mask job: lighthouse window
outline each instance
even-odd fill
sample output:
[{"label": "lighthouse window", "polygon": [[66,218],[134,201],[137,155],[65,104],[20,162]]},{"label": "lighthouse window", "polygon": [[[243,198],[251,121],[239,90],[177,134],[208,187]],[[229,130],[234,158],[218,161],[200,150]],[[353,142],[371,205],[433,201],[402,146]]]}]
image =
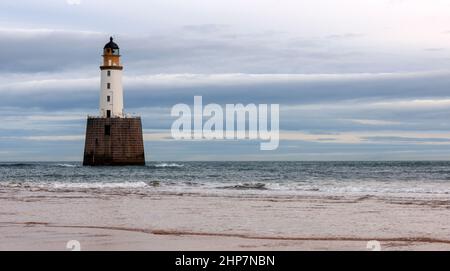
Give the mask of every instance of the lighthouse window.
[{"label": "lighthouse window", "polygon": [[107,89],[110,89],[111,87],[111,83],[107,83]]},{"label": "lighthouse window", "polygon": [[107,76],[111,76],[111,71],[107,71]]},{"label": "lighthouse window", "polygon": [[107,96],[107,102],[110,102],[110,96]]},{"label": "lighthouse window", "polygon": [[110,135],[111,133],[111,126],[109,125],[105,125],[105,135]]}]

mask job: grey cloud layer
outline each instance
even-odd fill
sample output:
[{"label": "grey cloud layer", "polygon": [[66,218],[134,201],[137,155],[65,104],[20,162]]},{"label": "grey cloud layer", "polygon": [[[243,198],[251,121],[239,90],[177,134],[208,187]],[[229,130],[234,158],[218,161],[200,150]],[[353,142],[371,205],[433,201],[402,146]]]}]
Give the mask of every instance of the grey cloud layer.
[{"label": "grey cloud layer", "polygon": [[[323,133],[353,131],[380,131],[385,130],[408,131],[443,131],[450,130],[450,124],[447,120],[450,113],[450,95],[448,95],[450,73],[446,72],[431,73],[379,74],[305,75],[284,75],[214,74],[184,74],[180,75],[168,74],[128,77],[125,81],[125,103],[128,112],[137,112],[143,116],[145,129],[169,129],[173,119],[170,115],[170,108],[177,103],[192,104],[194,95],[202,95],[204,104],[215,103],[222,105],[229,103],[279,103],[281,107],[281,129]],[[4,97],[0,102],[0,108],[4,108],[3,121],[12,125],[16,124],[18,129],[28,127],[52,125],[52,131],[61,133],[61,127],[70,124],[74,127],[64,127],[68,130],[82,135],[84,117],[88,114],[95,114],[98,102],[98,78],[41,80],[14,81],[15,76],[11,81],[0,85],[0,94]],[[28,119],[29,115],[45,116],[40,118]],[[23,134],[30,135],[37,132],[36,129]],[[12,131],[5,131],[3,135],[9,135]]]},{"label": "grey cloud layer", "polygon": [[[180,102],[191,103],[193,95],[202,95],[206,103],[279,103],[283,105],[304,105],[318,103],[331,103],[350,101],[385,101],[407,99],[441,99],[449,96],[448,91],[450,84],[450,72],[438,72],[436,73],[376,74],[354,74],[328,75],[260,74],[256,75],[244,74],[166,74],[143,76],[126,76],[124,82],[126,93],[126,101],[128,108],[164,106],[168,107]],[[76,108],[89,108],[96,107],[99,84],[98,78],[50,79],[38,80],[34,78],[27,80],[25,75],[21,79],[4,77],[3,83],[0,83],[0,93],[3,98],[0,102],[0,106],[33,107],[43,108],[49,110],[63,107],[67,109]]]},{"label": "grey cloud layer", "polygon": [[4,62],[0,66],[0,72],[5,73],[53,72],[59,72],[66,69],[78,69],[82,66],[96,64],[98,56],[98,45],[104,40],[103,36],[98,33],[88,32],[39,29],[0,29],[0,49],[1,47],[0,58]]},{"label": "grey cloud layer", "polygon": [[[450,63],[448,58],[434,59],[439,52],[434,51],[413,56],[403,52],[395,55],[391,52],[375,51],[363,45],[354,45],[353,41],[365,35],[349,33],[315,37],[303,37],[276,31],[243,32],[226,25],[203,24],[205,25],[188,25],[167,33],[163,32],[143,35],[117,35],[117,41],[122,48],[123,59],[128,69],[134,73],[243,73],[330,73],[411,71],[444,67]],[[9,73],[54,72],[80,70],[87,70],[99,64],[102,46],[107,41],[109,34],[100,32],[39,29],[0,28],[0,58],[2,62],[0,72]],[[429,53],[434,57],[428,57]]]}]

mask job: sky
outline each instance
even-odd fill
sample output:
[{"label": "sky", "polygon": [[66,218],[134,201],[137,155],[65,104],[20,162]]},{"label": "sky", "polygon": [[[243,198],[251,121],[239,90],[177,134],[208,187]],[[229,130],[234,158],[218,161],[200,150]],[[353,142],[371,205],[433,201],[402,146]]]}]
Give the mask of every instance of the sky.
[{"label": "sky", "polygon": [[[82,161],[86,116],[98,114],[102,46],[113,36],[121,49],[124,77],[125,110],[142,116],[146,157],[148,161],[212,160],[450,160],[450,0],[150,0],[146,1],[90,0],[2,0],[0,4],[0,161]],[[170,116],[171,107],[178,103],[192,104],[195,95],[202,95],[204,103],[256,103],[280,104],[280,145],[276,151],[260,151],[260,141],[249,140],[189,141],[174,141],[169,134],[174,118]]]}]

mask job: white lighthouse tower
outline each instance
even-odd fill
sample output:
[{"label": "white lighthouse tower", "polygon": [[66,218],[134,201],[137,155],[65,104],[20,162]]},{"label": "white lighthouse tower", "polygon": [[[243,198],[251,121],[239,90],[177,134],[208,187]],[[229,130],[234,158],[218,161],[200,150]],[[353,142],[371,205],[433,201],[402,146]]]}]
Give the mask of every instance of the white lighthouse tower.
[{"label": "white lighthouse tower", "polygon": [[113,38],[110,36],[110,42],[105,45],[103,51],[103,64],[100,68],[101,72],[101,81],[100,104],[100,116],[107,118],[121,118],[124,116],[123,107],[123,97],[122,74],[123,67],[120,62],[120,50],[118,45],[113,42]]}]

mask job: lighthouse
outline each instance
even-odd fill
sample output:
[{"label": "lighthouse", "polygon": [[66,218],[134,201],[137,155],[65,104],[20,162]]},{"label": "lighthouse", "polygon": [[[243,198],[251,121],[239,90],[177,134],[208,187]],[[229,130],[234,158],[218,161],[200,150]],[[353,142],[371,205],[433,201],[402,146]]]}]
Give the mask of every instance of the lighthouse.
[{"label": "lighthouse", "polygon": [[141,118],[138,116],[132,116],[124,113],[124,106],[122,77],[123,67],[120,60],[120,49],[111,36],[108,43],[104,46],[102,55],[103,59],[100,69],[100,83],[99,112],[99,116],[88,116],[87,121],[83,165],[96,166],[139,165],[145,165],[145,159],[142,130]]},{"label": "lighthouse", "polygon": [[111,36],[110,42],[105,45],[103,51],[103,63],[100,67],[101,73],[101,81],[100,104],[100,116],[105,117],[123,117],[123,98],[122,75],[123,66],[121,66],[120,59],[120,50],[118,45],[114,42]]}]

